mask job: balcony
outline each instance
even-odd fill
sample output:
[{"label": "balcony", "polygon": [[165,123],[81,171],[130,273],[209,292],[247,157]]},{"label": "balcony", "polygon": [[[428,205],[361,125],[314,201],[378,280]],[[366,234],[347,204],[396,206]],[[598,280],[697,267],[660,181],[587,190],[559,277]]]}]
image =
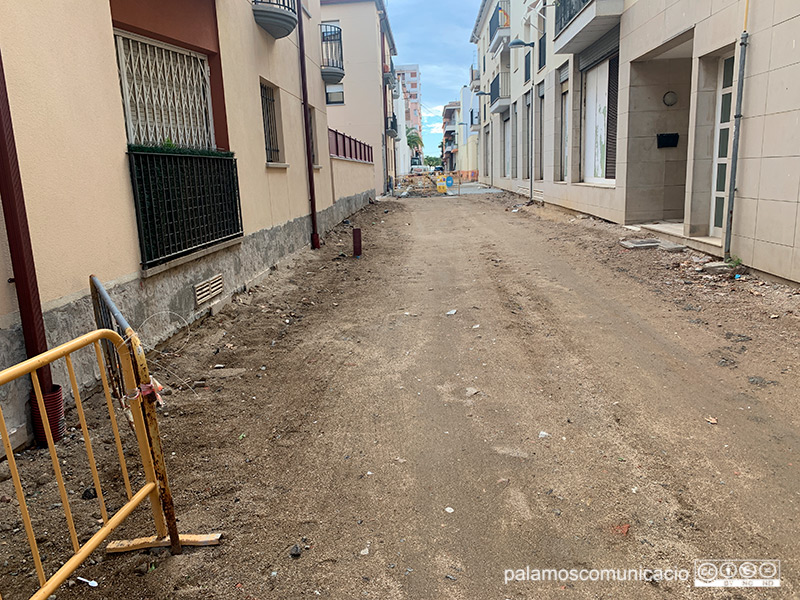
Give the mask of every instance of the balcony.
[{"label": "balcony", "polygon": [[253,4],[253,11],[256,23],[271,35],[274,39],[279,39],[287,36],[293,32],[297,25],[298,21],[296,0],[252,0]]},{"label": "balcony", "polygon": [[500,72],[494,79],[491,84],[490,93],[490,105],[492,113],[504,113],[509,109],[510,103],[510,72]]},{"label": "balcony", "polygon": [[236,160],[231,153],[170,150],[130,145],[128,152],[139,236],[142,267],[147,269],[243,235]]},{"label": "balcony", "polygon": [[397,117],[394,113],[393,115],[386,117],[386,136],[393,138],[398,138],[398,128]]},{"label": "balcony", "polygon": [[489,51],[493,53],[502,48],[506,48],[510,40],[510,4],[509,0],[499,0],[491,17],[489,26],[490,38]]},{"label": "balcony", "polygon": [[470,109],[470,127],[471,131],[478,131],[480,128],[480,111],[477,109]]},{"label": "balcony", "polygon": [[337,84],[341,82],[345,74],[344,67],[342,41],[342,32],[340,27],[328,24],[320,24],[321,38],[321,71],[322,79],[328,84]]},{"label": "balcony", "polygon": [[624,0],[561,0],[556,7],[554,50],[555,54],[578,54],[587,48],[619,24],[624,8]]},{"label": "balcony", "polygon": [[478,69],[472,68],[470,69],[471,73],[470,88],[473,91],[478,91],[480,88],[480,73]]},{"label": "balcony", "polygon": [[450,132],[456,132],[457,128],[456,122],[453,120],[449,121],[445,121],[443,124],[443,130],[445,134],[446,134]]},{"label": "balcony", "polygon": [[384,84],[389,85],[397,85],[397,79],[395,67],[392,60],[390,63],[383,66]]}]

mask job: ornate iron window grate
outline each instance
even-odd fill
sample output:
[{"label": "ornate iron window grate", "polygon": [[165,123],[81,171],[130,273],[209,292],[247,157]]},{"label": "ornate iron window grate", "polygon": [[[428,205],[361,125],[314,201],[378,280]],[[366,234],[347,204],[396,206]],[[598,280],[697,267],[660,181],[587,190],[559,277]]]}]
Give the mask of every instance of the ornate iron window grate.
[{"label": "ornate iron window grate", "polygon": [[210,77],[207,58],[203,55],[124,32],[117,31],[115,37],[128,140],[129,144],[158,146],[170,143],[180,147],[200,149],[213,149],[215,144],[210,92]]}]

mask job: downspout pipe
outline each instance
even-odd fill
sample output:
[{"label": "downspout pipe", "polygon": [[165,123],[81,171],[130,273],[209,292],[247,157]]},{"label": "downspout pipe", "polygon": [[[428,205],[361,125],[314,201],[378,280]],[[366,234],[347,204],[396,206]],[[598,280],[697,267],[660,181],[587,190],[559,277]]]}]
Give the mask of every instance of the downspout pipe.
[{"label": "downspout pipe", "polygon": [[749,7],[749,0],[745,9],[745,21],[740,43],[741,48],[740,55],[734,133],[731,160],[731,170],[729,186],[727,216],[724,243],[724,260],[729,261],[731,257],[732,232],[738,165],[738,160],[740,143],[744,81],[749,35],[747,31]]},{"label": "downspout pipe", "polygon": [[318,231],[316,197],[315,180],[312,151],[313,138],[311,116],[308,98],[308,87],[306,57],[304,29],[304,18],[302,2],[299,2],[298,29],[302,96],[306,153],[306,161],[311,213],[312,234],[311,245],[313,249],[320,249],[320,240]]},{"label": "downspout pipe", "polygon": [[[26,351],[28,359],[47,351],[47,342],[30,235],[13,129],[8,94],[1,53],[0,54],[0,194],[17,297]],[[40,368],[37,372],[42,391],[46,394],[52,392],[53,386],[50,365]]]}]

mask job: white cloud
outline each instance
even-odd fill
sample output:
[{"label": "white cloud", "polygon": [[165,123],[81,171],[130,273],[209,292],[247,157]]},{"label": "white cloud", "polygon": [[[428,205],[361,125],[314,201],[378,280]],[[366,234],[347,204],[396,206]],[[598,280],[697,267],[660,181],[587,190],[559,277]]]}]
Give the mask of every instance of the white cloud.
[{"label": "white cloud", "polygon": [[426,124],[424,128],[424,132],[430,134],[443,134],[443,127],[441,121],[440,123]]},{"label": "white cloud", "polygon": [[430,107],[422,106],[422,116],[426,118],[436,117],[441,119],[443,110],[444,110],[444,105],[438,105]]}]

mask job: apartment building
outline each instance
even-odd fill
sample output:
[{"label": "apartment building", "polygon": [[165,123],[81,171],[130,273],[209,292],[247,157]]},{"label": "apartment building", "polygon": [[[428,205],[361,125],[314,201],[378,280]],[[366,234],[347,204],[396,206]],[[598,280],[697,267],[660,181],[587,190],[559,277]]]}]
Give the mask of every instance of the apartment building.
[{"label": "apartment building", "polygon": [[[800,122],[800,49],[795,41],[800,33],[800,3],[787,0],[569,0],[546,4],[538,0],[483,0],[471,38],[478,48],[480,76],[480,181],[512,191],[533,194],[549,202],[621,223],[640,224],[670,238],[715,255],[731,254],[756,269],[800,282],[800,221],[797,214],[800,189],[800,154],[793,141]],[[741,122],[737,130],[737,106],[741,102]]]},{"label": "apartment building", "polygon": [[396,176],[396,161],[395,156],[398,133],[397,116],[394,111],[394,100],[399,97],[400,91],[392,58],[397,52],[384,0],[320,0],[323,23],[339,27],[347,41],[343,45],[343,56],[346,75],[341,82],[327,85],[326,92],[329,124],[332,128],[345,131],[379,150],[375,164],[375,187],[380,191],[392,190]]},{"label": "apartment building", "polygon": [[419,64],[398,65],[397,70],[398,76],[405,84],[409,92],[409,100],[408,104],[409,110],[409,124],[418,131],[422,135],[421,76]]},{"label": "apartment building", "polygon": [[472,66],[470,72],[470,85],[462,87],[460,98],[460,109],[461,119],[458,125],[457,142],[459,146],[457,169],[464,181],[476,181],[478,177],[478,146],[480,127],[480,97],[476,95],[480,85],[480,72]]},{"label": "apartment building", "polygon": [[[373,156],[380,157],[380,142],[374,149],[347,131],[329,131],[325,83],[346,74],[341,58],[342,33],[322,26],[319,0],[169,0],[71,0],[53,3],[3,3],[0,7],[0,49],[3,65],[0,90],[7,90],[15,141],[4,135],[2,155],[15,147],[22,194],[3,184],[3,210],[13,201],[28,219],[12,219],[0,252],[0,361],[2,369],[25,359],[30,330],[20,321],[21,310],[42,312],[49,346],[55,346],[95,328],[88,287],[90,273],[101,278],[124,314],[148,344],[156,344],[267,273],[280,258],[310,243],[376,196]],[[29,438],[27,389],[3,386],[0,400],[15,446]],[[98,373],[92,356],[74,358],[80,385],[94,385]],[[37,287],[40,300],[34,307],[16,295],[22,285]],[[35,257],[35,271],[18,260],[26,248]],[[54,370],[54,379],[68,389],[65,373]],[[370,50],[379,64],[380,48]]]},{"label": "apartment building", "polygon": [[443,107],[443,122],[442,126],[443,132],[442,152],[441,152],[443,167],[446,172],[457,171],[457,157],[459,150],[457,139],[457,135],[461,118],[461,101],[452,101]]},{"label": "apartment building", "polygon": [[395,166],[398,178],[409,174],[411,170],[413,153],[408,144],[407,129],[410,126],[408,122],[408,104],[409,95],[401,78],[398,76],[398,81],[397,89],[399,93],[395,94],[394,105],[394,113],[397,117],[398,136],[396,146],[396,164]]}]

